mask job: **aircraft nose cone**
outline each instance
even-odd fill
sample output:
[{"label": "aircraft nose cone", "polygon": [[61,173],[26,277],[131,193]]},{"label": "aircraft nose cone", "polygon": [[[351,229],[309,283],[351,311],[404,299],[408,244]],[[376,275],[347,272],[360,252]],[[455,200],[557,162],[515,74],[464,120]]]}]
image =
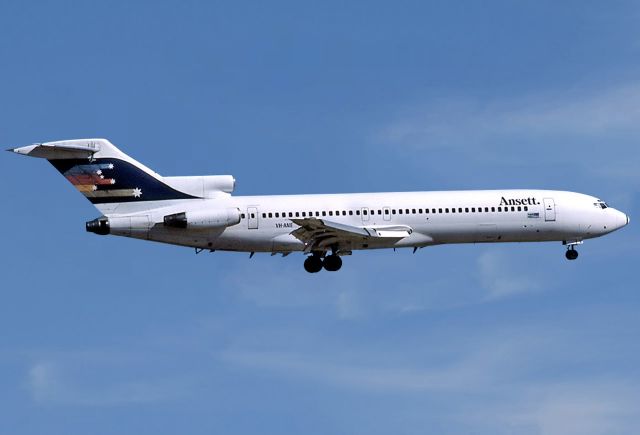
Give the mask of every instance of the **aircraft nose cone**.
[{"label": "aircraft nose cone", "polygon": [[629,218],[625,213],[618,211],[617,212],[617,228],[621,228],[625,226],[629,223],[630,219]]}]

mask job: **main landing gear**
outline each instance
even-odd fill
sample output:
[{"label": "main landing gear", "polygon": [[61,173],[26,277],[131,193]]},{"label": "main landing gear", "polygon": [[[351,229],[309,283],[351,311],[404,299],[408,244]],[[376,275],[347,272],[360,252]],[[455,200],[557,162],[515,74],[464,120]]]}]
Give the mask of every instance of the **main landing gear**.
[{"label": "main landing gear", "polygon": [[326,255],[323,260],[321,255],[315,253],[305,259],[304,263],[304,267],[307,272],[312,273],[317,273],[324,267],[325,270],[333,272],[333,271],[337,271],[341,268],[342,264],[342,259],[336,254]]}]

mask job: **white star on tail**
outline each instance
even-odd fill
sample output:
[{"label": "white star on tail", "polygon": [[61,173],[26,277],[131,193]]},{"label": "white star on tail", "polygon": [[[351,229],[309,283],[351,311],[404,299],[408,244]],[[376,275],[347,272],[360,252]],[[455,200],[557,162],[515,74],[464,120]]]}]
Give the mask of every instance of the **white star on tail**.
[{"label": "white star on tail", "polygon": [[141,189],[136,187],[137,188],[134,188],[132,192],[133,196],[137,198],[140,197],[141,197],[142,193]]}]

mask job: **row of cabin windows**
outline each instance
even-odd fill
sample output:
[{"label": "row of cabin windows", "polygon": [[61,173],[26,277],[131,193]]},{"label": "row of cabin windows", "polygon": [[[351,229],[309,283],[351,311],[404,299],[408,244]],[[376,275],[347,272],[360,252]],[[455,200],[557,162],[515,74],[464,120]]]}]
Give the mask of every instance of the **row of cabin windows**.
[{"label": "row of cabin windows", "polygon": [[[372,215],[421,214],[460,213],[476,213],[528,211],[528,206],[520,206],[500,207],[476,207],[442,208],[394,209],[387,209],[389,208],[368,211],[368,209],[356,210],[319,211],[299,212],[262,212],[262,218],[285,218],[314,217],[339,216],[368,215]],[[256,218],[252,213],[250,218]],[[244,212],[241,218],[245,218]]]}]

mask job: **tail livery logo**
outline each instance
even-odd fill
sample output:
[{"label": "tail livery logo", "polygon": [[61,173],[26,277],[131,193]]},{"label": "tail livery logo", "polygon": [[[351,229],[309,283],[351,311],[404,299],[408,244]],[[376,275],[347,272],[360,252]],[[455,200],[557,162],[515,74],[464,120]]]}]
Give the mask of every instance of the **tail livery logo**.
[{"label": "tail livery logo", "polygon": [[139,198],[143,195],[141,189],[138,187],[131,189],[126,188],[122,189],[117,189],[111,188],[116,185],[115,170],[115,163],[95,163],[93,164],[80,164],[72,167],[62,172],[66,179],[70,182],[84,195],[88,198],[121,197],[132,197]]}]

